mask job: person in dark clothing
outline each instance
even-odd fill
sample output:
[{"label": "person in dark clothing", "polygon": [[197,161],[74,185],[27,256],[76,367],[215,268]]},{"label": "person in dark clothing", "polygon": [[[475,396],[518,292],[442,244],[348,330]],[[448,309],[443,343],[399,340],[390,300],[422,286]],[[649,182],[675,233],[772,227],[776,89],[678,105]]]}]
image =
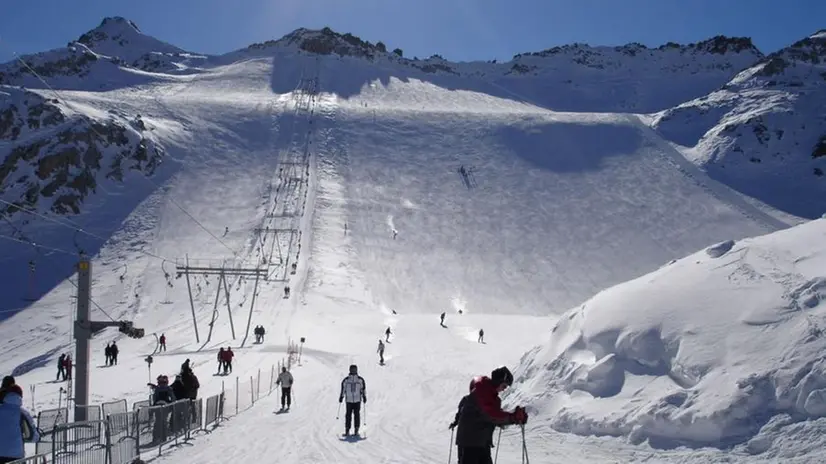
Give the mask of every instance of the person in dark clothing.
[{"label": "person in dark clothing", "polygon": [[117,365],[118,361],[119,348],[118,347],[115,342],[112,342],[111,349],[111,361],[112,365]]},{"label": "person in dark clothing", "polygon": [[108,342],[104,350],[105,358],[105,365],[110,367],[111,363],[111,346]]},{"label": "person in dark clothing", "polygon": [[221,374],[222,370],[226,373],[224,368],[225,362],[224,360],[225,356],[223,347],[220,347],[217,355],[218,367],[218,374]]},{"label": "person in dark clothing", "polygon": [[232,363],[234,356],[234,354],[230,347],[226,347],[228,348],[224,352],[224,374],[231,373],[232,371]]},{"label": "person in dark clothing", "polygon": [[444,326],[444,320],[446,315],[444,311],[440,316],[440,325],[443,326]]},{"label": "person in dark clothing", "polygon": [[379,362],[382,366],[384,363],[384,357],[385,345],[381,339],[379,339],[377,353],[379,354],[380,358]]},{"label": "person in dark clothing", "polygon": [[184,383],[181,374],[176,375],[175,379],[170,386],[175,398],[178,399],[183,399],[188,397],[187,389]]},{"label": "person in dark clothing", "polygon": [[66,368],[65,370],[66,362],[66,354],[61,354],[58,359],[58,370],[56,380],[66,380]]},{"label": "person in dark clothing", "polygon": [[165,352],[167,348],[166,347],[166,339],[165,334],[162,334],[159,338],[159,351],[163,351]]},{"label": "person in dark clothing", "polygon": [[492,462],[491,455],[491,447],[493,443],[493,434],[496,427],[513,424],[526,424],[528,417],[527,413],[523,407],[517,407],[512,414],[501,409],[501,401],[498,395],[512,384],[513,376],[505,366],[493,370],[490,377],[485,376],[474,378],[470,386],[470,393],[462,398],[454,421],[450,428],[456,427],[456,444],[459,456],[459,464],[488,464]]},{"label": "person in dark clothing", "polygon": [[72,380],[73,364],[73,363],[72,359],[70,355],[66,355],[66,357],[64,361],[64,370],[65,368],[64,374],[65,376],[64,380]]},{"label": "person in dark clothing", "polygon": [[183,364],[182,362],[181,368],[181,372],[185,372],[191,370],[190,364],[190,360],[188,357]]},{"label": "person in dark clothing", "polygon": [[180,376],[185,388],[185,394],[181,398],[197,399],[198,391],[200,387],[199,381],[197,377],[191,369],[190,370],[182,372]]}]

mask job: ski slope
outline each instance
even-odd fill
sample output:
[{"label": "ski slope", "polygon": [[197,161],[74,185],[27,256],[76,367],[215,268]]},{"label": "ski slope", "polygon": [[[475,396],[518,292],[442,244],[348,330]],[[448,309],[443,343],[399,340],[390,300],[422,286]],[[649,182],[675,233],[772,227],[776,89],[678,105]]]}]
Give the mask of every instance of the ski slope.
[{"label": "ski slope", "polygon": [[[114,319],[129,318],[149,333],[167,334],[169,352],[157,354],[151,373],[174,373],[187,357],[201,380],[203,397],[221,390],[221,378],[211,377],[217,348],[231,344],[236,354],[235,373],[243,379],[285,358],[288,341],[306,337],[302,366],[294,368],[296,400],[291,413],[275,415],[275,395],[187,449],[169,452],[160,461],[223,462],[254,456],[278,456],[283,463],[369,462],[388,463],[445,461],[448,450],[448,425],[470,378],[501,365],[515,366],[525,351],[545,341],[561,313],[607,287],[641,275],[715,242],[761,234],[786,227],[725,188],[681,167],[678,154],[631,114],[555,113],[518,98],[486,93],[490,83],[465,85],[459,90],[412,78],[369,81],[345,99],[336,88],[363,80],[356,61],[299,56],[285,66],[285,57],[242,60],[193,75],[168,77],[171,82],[99,93],[61,92],[75,107],[140,113],[166,146],[170,157],[166,174],[122,223],[105,223],[111,234],[94,259],[94,300]],[[56,357],[70,348],[72,284],[62,280],[45,298],[0,324],[0,339],[6,340],[0,370],[17,373],[20,385],[37,385],[36,409],[56,406],[59,384],[52,382]],[[715,450],[657,450],[616,440],[577,437],[539,428],[532,430],[529,447],[534,462],[655,461],[706,462],[726,453]],[[154,336],[132,341],[109,329],[92,340],[93,352],[101,358],[105,343],[117,339],[121,350],[118,367],[92,369],[92,401],[144,399],[148,374],[142,358],[155,350]],[[185,281],[175,278],[175,259],[239,267],[263,262],[275,278],[263,283],[230,279],[234,341],[223,299],[213,312],[216,279],[194,276],[192,285],[200,342],[195,341]],[[334,420],[339,383],[350,363],[357,363],[368,384],[366,439],[358,443],[341,443],[342,421]],[[265,344],[240,346],[248,321],[268,328]],[[500,453],[504,462],[520,452],[516,433],[504,433]],[[384,367],[377,365],[376,344],[387,326],[393,329]],[[89,225],[119,204],[112,197],[82,219]],[[468,189],[457,170],[472,167],[476,186]],[[284,226],[300,234],[266,235],[259,230]],[[291,276],[275,256],[297,263],[297,273]],[[71,251],[71,237],[48,244]],[[307,80],[317,80],[320,94],[307,93]],[[59,228],[44,225],[43,236],[54,237]],[[478,329],[485,328],[486,344],[475,342]],[[447,311],[446,328],[438,326],[438,313]],[[292,298],[282,298],[285,284],[291,286]]]}]

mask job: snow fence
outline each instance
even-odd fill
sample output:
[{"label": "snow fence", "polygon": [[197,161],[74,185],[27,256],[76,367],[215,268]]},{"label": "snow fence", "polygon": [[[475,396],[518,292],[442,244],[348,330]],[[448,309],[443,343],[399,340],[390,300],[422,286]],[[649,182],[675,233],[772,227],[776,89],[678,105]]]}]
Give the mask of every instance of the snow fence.
[{"label": "snow fence", "polygon": [[41,411],[38,415],[38,426],[41,432],[41,439],[37,444],[36,455],[12,462],[35,464],[53,463],[70,464],[130,464],[142,462],[141,456],[156,450],[159,455],[165,447],[187,443],[198,433],[209,433],[222,422],[250,408],[261,399],[270,395],[275,389],[278,371],[283,364],[271,367],[268,372],[259,370],[256,375],[244,380],[237,378],[231,388],[222,387],[222,392],[204,399],[186,399],[167,404],[151,405],[149,401],[135,402],[132,411],[128,411],[126,400],[121,400],[97,406],[81,406],[86,412],[87,420],[79,422],[69,421],[70,411],[67,407]]}]

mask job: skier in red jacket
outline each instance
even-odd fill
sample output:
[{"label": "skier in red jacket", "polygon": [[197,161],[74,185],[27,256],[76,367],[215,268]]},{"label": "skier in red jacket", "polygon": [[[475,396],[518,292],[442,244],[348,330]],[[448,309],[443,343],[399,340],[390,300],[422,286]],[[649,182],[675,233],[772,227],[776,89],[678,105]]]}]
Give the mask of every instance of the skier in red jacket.
[{"label": "skier in red jacket", "polygon": [[471,381],[469,394],[462,398],[454,422],[450,425],[451,429],[458,426],[455,443],[458,449],[459,464],[480,464],[492,462],[490,453],[493,440],[493,432],[497,426],[513,424],[526,424],[528,416],[523,406],[517,407],[512,413],[502,410],[501,401],[498,395],[512,384],[514,375],[505,367],[500,367],[491,372],[491,376],[476,377]]}]

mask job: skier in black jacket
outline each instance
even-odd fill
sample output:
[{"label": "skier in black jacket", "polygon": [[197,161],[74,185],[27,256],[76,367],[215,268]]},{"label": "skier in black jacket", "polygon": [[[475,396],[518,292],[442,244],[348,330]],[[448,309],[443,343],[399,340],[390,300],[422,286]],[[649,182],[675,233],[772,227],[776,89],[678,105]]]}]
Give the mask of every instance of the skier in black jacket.
[{"label": "skier in black jacket", "polygon": [[523,407],[517,407],[512,414],[501,409],[501,402],[498,393],[509,387],[513,381],[513,376],[506,367],[501,367],[494,370],[489,378],[485,376],[474,378],[470,386],[470,393],[461,399],[454,422],[450,428],[457,427],[455,443],[458,449],[459,464],[488,464],[492,463],[491,454],[491,446],[493,442],[493,433],[497,425],[526,424],[528,416]]}]

